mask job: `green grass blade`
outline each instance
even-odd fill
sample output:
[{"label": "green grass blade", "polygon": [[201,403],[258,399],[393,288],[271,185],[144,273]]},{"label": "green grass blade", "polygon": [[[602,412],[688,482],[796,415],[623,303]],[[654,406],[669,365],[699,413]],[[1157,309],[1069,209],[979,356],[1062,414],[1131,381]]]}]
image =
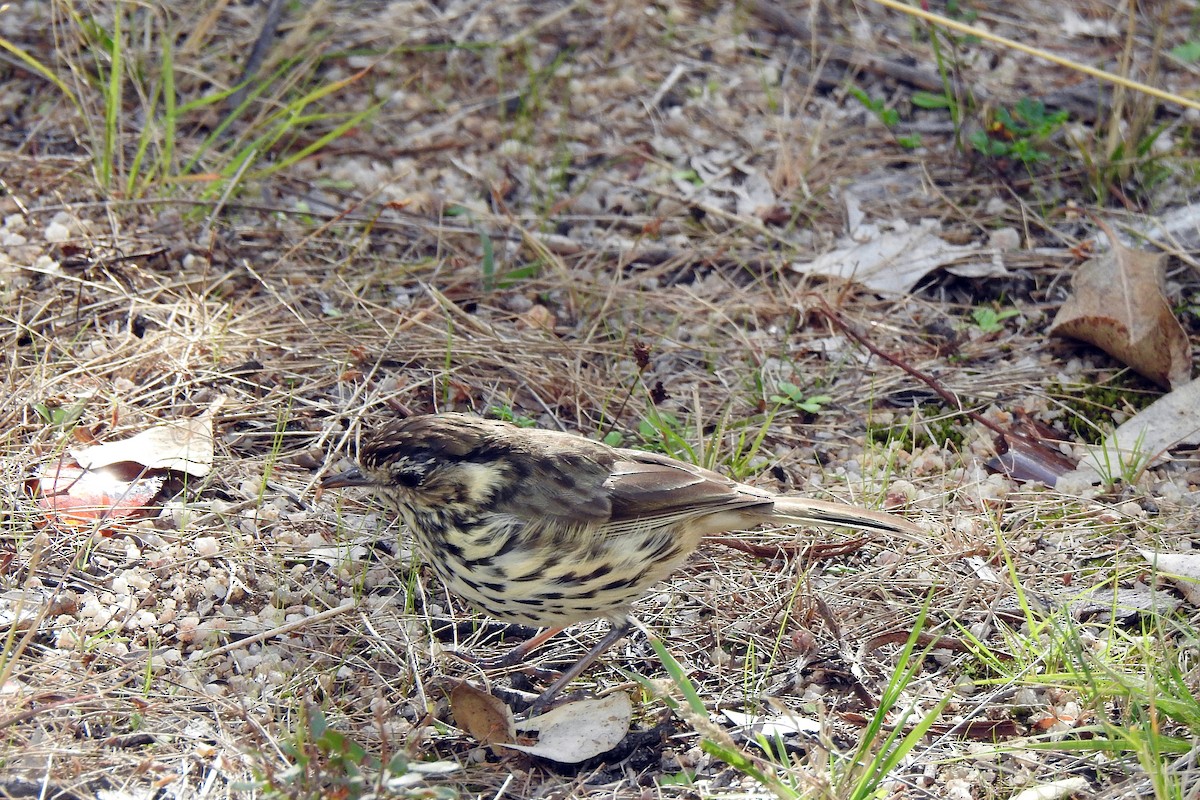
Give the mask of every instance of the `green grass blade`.
[{"label": "green grass blade", "polygon": [[52,71],[25,50],[4,38],[0,36],[0,48],[8,51],[32,71],[41,76],[58,88],[76,108],[82,114],[82,109],[76,96],[66,84]]},{"label": "green grass blade", "polygon": [[707,716],[707,709],[697,693],[694,685],[686,675],[681,665],[666,648],[657,636],[648,636],[649,642],[662,663],[672,681],[680,688],[689,707],[696,714]]},{"label": "green grass blade", "polygon": [[121,20],[123,13],[122,4],[118,2],[114,10],[113,21],[113,31],[111,39],[109,74],[105,99],[105,118],[103,144],[101,155],[101,182],[104,187],[110,187],[116,165],[119,142],[119,125],[120,115],[123,105],[123,53],[121,41]]}]

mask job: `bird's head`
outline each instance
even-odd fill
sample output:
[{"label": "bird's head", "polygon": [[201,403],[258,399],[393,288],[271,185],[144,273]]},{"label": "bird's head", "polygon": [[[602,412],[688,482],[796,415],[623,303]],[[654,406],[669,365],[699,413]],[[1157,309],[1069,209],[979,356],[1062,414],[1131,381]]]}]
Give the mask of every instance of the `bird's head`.
[{"label": "bird's head", "polygon": [[441,509],[482,504],[492,496],[500,485],[510,480],[505,460],[492,457],[497,444],[493,439],[497,423],[463,415],[443,414],[411,417],[384,425],[361,444],[357,467],[324,478],[321,488],[360,487],[372,489],[394,503],[416,509]]}]

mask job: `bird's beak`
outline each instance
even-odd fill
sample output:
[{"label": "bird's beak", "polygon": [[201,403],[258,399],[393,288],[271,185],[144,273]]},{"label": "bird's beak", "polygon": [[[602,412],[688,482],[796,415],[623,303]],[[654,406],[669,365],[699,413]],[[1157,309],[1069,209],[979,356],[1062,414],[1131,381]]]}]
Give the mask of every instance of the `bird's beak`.
[{"label": "bird's beak", "polygon": [[356,467],[351,469],[325,477],[320,485],[322,489],[363,486],[367,486],[371,485],[371,481],[363,474],[359,468]]}]

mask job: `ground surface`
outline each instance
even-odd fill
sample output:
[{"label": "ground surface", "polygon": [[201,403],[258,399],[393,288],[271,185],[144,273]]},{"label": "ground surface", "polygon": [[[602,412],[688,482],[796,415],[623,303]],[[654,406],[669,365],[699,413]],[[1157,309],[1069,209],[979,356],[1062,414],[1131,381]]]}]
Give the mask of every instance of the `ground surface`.
[{"label": "ground surface", "polygon": [[[1097,230],[1082,208],[1139,231],[1196,201],[1195,112],[1153,103],[992,43],[950,38],[878,5],[333,2],[287,6],[245,106],[217,92],[236,85],[267,15],[259,4],[127,5],[117,33],[111,4],[14,2],[0,10],[0,38],[14,44],[0,64],[0,279],[4,383],[0,406],[5,496],[0,568],[6,618],[0,672],[0,793],[31,796],[358,796],[350,774],[402,776],[378,792],[491,797],[704,797],[770,793],[818,797],[1005,797],[1058,779],[1081,797],[1189,796],[1200,784],[1196,608],[1156,579],[1138,548],[1186,552],[1200,541],[1200,465],[1186,448],[1171,463],[1055,490],[987,470],[997,435],[963,410],[1005,427],[1023,415],[1058,429],[1071,456],[1164,391],[1089,345],[1044,334]],[[751,551],[709,546],[638,609],[690,678],[712,721],[670,710],[629,678],[644,674],[680,698],[644,637],[631,635],[578,685],[584,692],[621,687],[635,696],[634,732],[614,751],[574,766],[487,751],[454,724],[445,698],[455,679],[522,688],[521,676],[486,675],[442,649],[496,655],[506,645],[414,562],[403,534],[362,496],[315,492],[324,469],[347,465],[360,432],[398,413],[463,409],[670,452],[767,487],[894,509],[928,532],[903,542],[792,530],[738,535]],[[162,512],[118,527],[50,525],[25,490],[32,472],[89,434],[107,441],[213,409],[216,458],[203,480],[172,475]],[[1195,35],[1188,7],[1164,2],[1131,22],[1123,8],[1086,4],[973,4],[974,25],[1110,70],[1132,58],[1134,77],[1194,96],[1197,68],[1163,54]],[[956,267],[873,290],[801,271],[823,253],[922,226],[967,251]],[[1167,296],[1193,343],[1200,328],[1196,222],[1167,248]],[[722,710],[810,723],[767,757]],[[1025,98],[1071,114],[1036,131],[1005,126],[1003,113]],[[541,667],[570,661],[604,626],[580,626],[538,653]],[[917,628],[948,637],[905,677],[904,643]],[[946,700],[928,731],[900,752],[886,744]],[[943,395],[854,339],[835,317],[876,349],[931,377]],[[716,759],[704,738],[745,756],[741,769]],[[172,112],[154,89],[169,72],[180,101]],[[1114,140],[1132,155],[1110,168],[1102,155]],[[1114,588],[1150,596],[1131,613]],[[868,735],[881,700],[888,712],[881,735]],[[968,142],[992,134],[991,157]]]}]

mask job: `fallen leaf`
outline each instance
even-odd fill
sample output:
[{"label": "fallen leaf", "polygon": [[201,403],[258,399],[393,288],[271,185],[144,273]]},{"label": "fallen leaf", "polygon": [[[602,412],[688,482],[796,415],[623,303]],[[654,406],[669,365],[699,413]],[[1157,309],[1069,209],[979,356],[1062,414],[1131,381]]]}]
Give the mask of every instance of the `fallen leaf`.
[{"label": "fallen leaf", "polygon": [[790,735],[800,733],[817,735],[821,732],[821,727],[818,722],[794,714],[782,715],[771,717],[756,717],[752,715],[730,710],[724,710],[720,712],[734,725],[746,732],[760,734],[770,738],[780,735]]},{"label": "fallen leaf", "polygon": [[736,197],[736,211],[739,216],[763,218],[778,207],[778,199],[768,179],[760,173],[755,172],[746,176],[744,182],[739,186],[734,186],[732,190]]},{"label": "fallen leaf", "polygon": [[73,448],[69,451],[78,464],[86,469],[94,469],[122,462],[132,462],[150,469],[168,469],[186,473],[197,478],[204,477],[210,471],[214,456],[213,419],[211,412],[201,416],[157,425],[130,438],[89,447]]},{"label": "fallen leaf", "polygon": [[1078,777],[1073,777],[1038,785],[1024,790],[1013,796],[1013,800],[1059,800],[1076,793],[1087,792],[1090,788],[1086,779]]},{"label": "fallen leaf", "polygon": [[622,692],[615,692],[604,697],[566,703],[538,716],[517,723],[517,729],[523,731],[537,730],[539,734],[538,742],[531,745],[505,744],[503,746],[565,764],[578,763],[611,750],[619,744],[628,733],[632,715],[632,704],[628,695]]},{"label": "fallen leaf", "polygon": [[998,574],[992,566],[985,560],[978,556],[968,556],[963,560],[966,564],[973,572],[976,578],[983,582],[991,584],[999,584],[1002,582]]},{"label": "fallen leaf", "polygon": [[[1123,624],[1132,624],[1138,617],[1153,614],[1162,615],[1174,613],[1183,603],[1171,593],[1140,583],[1129,587],[1098,586],[1071,599],[1068,604],[1071,615],[1082,622],[1100,618],[1106,620],[1112,618]],[[1143,550],[1143,555],[1153,562],[1148,552]]]},{"label": "fallen leaf", "polygon": [[1186,252],[1200,247],[1200,201],[1191,203],[1164,212],[1161,216],[1146,219],[1145,224],[1140,227],[1140,233],[1147,239],[1161,245],[1165,249],[1172,249],[1178,252]]},{"label": "fallen leaf", "polygon": [[941,226],[934,220],[923,220],[915,227],[898,220],[892,224],[895,230],[886,232],[873,225],[862,225],[855,231],[856,239],[842,241],[840,247],[809,262],[796,262],[791,265],[792,271],[856,281],[872,291],[885,295],[901,295],[909,293],[918,282],[932,271],[957,264],[986,263],[992,261],[993,251],[972,246],[954,245],[937,236]]},{"label": "fallen leaf", "polygon": [[1195,606],[1200,606],[1200,553],[1163,553],[1147,550],[1140,550],[1141,554],[1160,572],[1166,575],[1176,586],[1187,601]]},{"label": "fallen leaf", "polygon": [[1074,338],[1093,344],[1166,389],[1178,386],[1190,380],[1191,361],[1189,340],[1163,292],[1163,267],[1166,255],[1131,249],[1121,244],[1109,226],[1098,220],[1112,247],[1107,253],[1088,260],[1078,268],[1073,281],[1073,294],[1062,306],[1048,331],[1049,335]]},{"label": "fallen leaf", "polygon": [[965,739],[990,742],[1014,737],[1020,735],[1022,728],[1012,719],[972,719],[953,723],[934,723],[928,730],[939,735],[954,736]]},{"label": "fallen leaf", "polygon": [[1088,448],[1088,452],[1072,475],[1093,483],[1099,482],[1104,475],[1111,478],[1122,473],[1127,465],[1144,464],[1149,467],[1171,448],[1181,444],[1200,444],[1200,379],[1196,379],[1168,393],[1123,423],[1098,446]]},{"label": "fallen leaf", "polygon": [[1117,39],[1121,34],[1121,30],[1114,19],[1106,17],[1092,19],[1084,17],[1073,9],[1063,9],[1059,30],[1068,37],[1075,38],[1100,39]]},{"label": "fallen leaf", "polygon": [[476,741],[492,747],[493,752],[499,754],[495,745],[512,743],[516,737],[512,710],[498,698],[463,681],[452,690],[450,698],[450,709],[456,724],[467,731]]},{"label": "fallen leaf", "polygon": [[461,771],[464,766],[452,761],[436,761],[432,762],[410,761],[406,765],[404,774],[396,776],[387,783],[389,789],[417,784],[427,776],[442,776]]},{"label": "fallen leaf", "polygon": [[7,591],[0,595],[0,631],[8,632],[12,626],[16,625],[18,631],[22,632],[32,627],[41,615],[43,607],[50,601],[49,593],[41,590],[31,589],[16,589]]},{"label": "fallen leaf", "polygon": [[131,470],[111,466],[95,469],[86,469],[70,459],[64,458],[41,466],[29,486],[39,507],[55,517],[57,521],[70,525],[89,525],[98,520],[127,517],[146,510],[148,505],[157,497],[164,484],[163,475],[149,475],[139,468]]},{"label": "fallen leaf", "polygon": [[1049,487],[1054,487],[1059,477],[1075,469],[1076,465],[1053,446],[1036,439],[1019,436],[997,436],[993,446],[997,455],[985,462],[986,469],[1006,475],[1014,480],[1024,482],[1037,481]]}]

